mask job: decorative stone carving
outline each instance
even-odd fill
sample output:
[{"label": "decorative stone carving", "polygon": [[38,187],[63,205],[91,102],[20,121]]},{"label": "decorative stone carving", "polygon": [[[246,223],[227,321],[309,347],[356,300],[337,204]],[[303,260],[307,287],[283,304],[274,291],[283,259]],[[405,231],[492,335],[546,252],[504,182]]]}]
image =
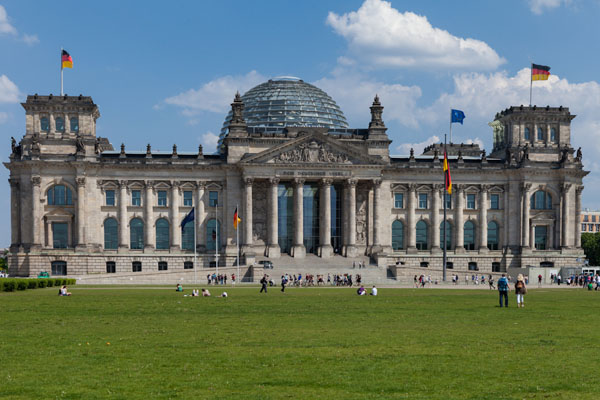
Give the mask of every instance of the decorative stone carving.
[{"label": "decorative stone carving", "polygon": [[385,127],[382,117],[383,107],[380,102],[378,95],[376,95],[373,102],[372,106],[370,107],[371,113],[371,120],[369,124],[369,128],[375,128],[373,127],[381,128]]},{"label": "decorative stone carving", "polygon": [[245,121],[243,117],[243,110],[244,106],[240,95],[237,91],[235,96],[234,101],[231,105],[232,109],[232,118],[230,123],[233,124],[243,124],[246,122]]},{"label": "decorative stone carving", "polygon": [[31,179],[31,184],[34,186],[40,186],[41,182],[41,177],[37,176],[32,176]]},{"label": "decorative stone carving", "polygon": [[579,196],[580,196],[584,188],[584,186],[577,186],[576,189],[576,195]]},{"label": "decorative stone carving", "polygon": [[272,177],[274,178],[269,178],[269,182],[273,185],[277,185],[279,183],[280,179],[276,177]]},{"label": "decorative stone carving", "polygon": [[576,162],[581,162],[582,158],[582,154],[581,147],[579,147],[576,154]]},{"label": "decorative stone carving", "polygon": [[76,148],[76,153],[79,154],[85,154],[85,147],[83,138],[81,135],[77,135],[75,140]]},{"label": "decorative stone carving", "polygon": [[78,177],[77,176],[76,181],[77,186],[85,186],[86,178],[84,177]]},{"label": "decorative stone carving", "polygon": [[32,138],[31,149],[31,155],[35,156],[39,156],[40,152],[39,136],[36,134],[34,134]]},{"label": "decorative stone carving", "polygon": [[356,193],[356,204],[357,208],[356,215],[356,243],[360,245],[366,245],[367,233],[367,205],[368,191],[362,184]]},{"label": "decorative stone carving", "polygon": [[319,144],[315,141],[302,144],[297,148],[280,154],[274,158],[274,162],[293,163],[303,162],[312,163],[341,163],[346,164],[350,163],[347,155],[334,152],[326,148],[323,144]]}]

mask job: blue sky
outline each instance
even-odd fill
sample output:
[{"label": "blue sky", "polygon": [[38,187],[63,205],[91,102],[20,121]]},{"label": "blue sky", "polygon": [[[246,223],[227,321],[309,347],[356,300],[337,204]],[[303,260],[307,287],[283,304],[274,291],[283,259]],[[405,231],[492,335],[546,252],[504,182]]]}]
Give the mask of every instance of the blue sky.
[{"label": "blue sky", "polygon": [[[214,150],[216,139],[236,90],[243,92],[273,76],[295,75],[322,88],[338,102],[352,127],[366,127],[369,119],[369,106],[376,92],[381,97],[393,154],[407,154],[412,146],[417,152],[432,141],[444,140],[450,107],[462,109],[468,118],[453,130],[454,141],[474,141],[491,149],[491,129],[487,124],[497,112],[512,105],[528,104],[530,62],[552,66],[550,81],[534,83],[534,105],[568,106],[577,117],[573,122],[573,147],[583,147],[585,169],[593,171],[584,181],[583,207],[600,209],[600,140],[600,96],[599,71],[600,4],[599,0],[411,1],[352,0],[204,1],[155,2],[151,1],[60,1],[0,0],[0,107],[0,157],[8,161],[11,135],[19,139],[24,133],[24,112],[19,104],[29,94],[60,93],[60,49],[62,45],[73,56],[74,69],[65,71],[65,93],[91,95],[100,108],[97,135],[107,137],[116,148],[124,141],[127,150],[143,150],[149,141],[155,150],[169,151],[176,142],[180,151],[195,151],[201,142],[206,151]],[[0,169],[5,195],[0,198],[0,247],[10,245],[10,227],[8,170]]]}]

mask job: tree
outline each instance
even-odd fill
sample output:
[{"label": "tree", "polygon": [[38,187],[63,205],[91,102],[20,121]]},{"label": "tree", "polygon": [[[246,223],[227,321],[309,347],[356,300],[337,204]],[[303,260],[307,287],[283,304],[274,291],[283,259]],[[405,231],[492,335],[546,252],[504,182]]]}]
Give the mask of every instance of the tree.
[{"label": "tree", "polygon": [[600,265],[600,233],[582,233],[581,240],[581,245],[589,262],[590,265],[596,266]]}]

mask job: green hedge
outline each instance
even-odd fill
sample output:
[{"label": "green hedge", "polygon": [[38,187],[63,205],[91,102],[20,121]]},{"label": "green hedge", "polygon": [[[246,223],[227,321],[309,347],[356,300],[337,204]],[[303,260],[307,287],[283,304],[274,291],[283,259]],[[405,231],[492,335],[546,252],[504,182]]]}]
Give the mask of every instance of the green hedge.
[{"label": "green hedge", "polygon": [[11,292],[17,290],[21,290],[41,288],[66,285],[76,285],[76,279],[56,278],[39,278],[41,279],[33,278],[0,278],[0,291]]}]

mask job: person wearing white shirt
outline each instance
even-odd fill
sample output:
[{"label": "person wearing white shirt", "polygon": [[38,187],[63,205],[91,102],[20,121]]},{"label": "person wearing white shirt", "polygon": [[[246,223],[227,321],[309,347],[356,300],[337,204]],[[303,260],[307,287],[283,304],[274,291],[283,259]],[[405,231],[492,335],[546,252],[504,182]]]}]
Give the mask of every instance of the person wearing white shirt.
[{"label": "person wearing white shirt", "polygon": [[375,296],[377,296],[378,292],[377,288],[374,285],[371,290],[371,291],[370,295]]}]

